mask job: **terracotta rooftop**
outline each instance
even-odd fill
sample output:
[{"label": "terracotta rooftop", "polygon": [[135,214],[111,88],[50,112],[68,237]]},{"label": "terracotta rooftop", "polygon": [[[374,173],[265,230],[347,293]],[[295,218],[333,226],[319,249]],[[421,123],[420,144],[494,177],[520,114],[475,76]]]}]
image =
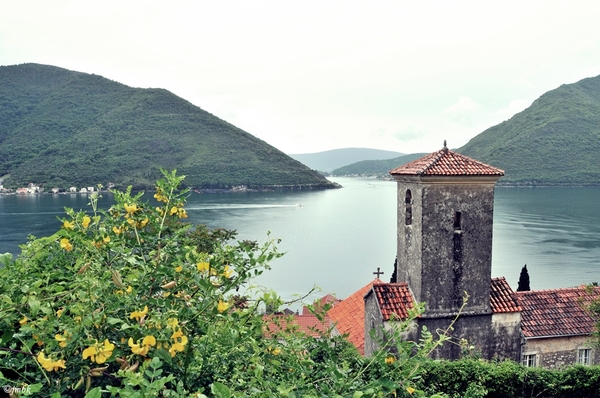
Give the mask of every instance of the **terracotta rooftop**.
[{"label": "terracotta rooftop", "polygon": [[493,313],[509,313],[522,311],[522,309],[519,305],[516,299],[515,294],[508,283],[506,281],[504,277],[498,277],[492,279],[491,283],[490,302]]},{"label": "terracotta rooftop", "polygon": [[400,283],[390,283],[373,285],[371,292],[375,294],[381,311],[383,320],[386,321],[390,320],[393,314],[400,319],[406,319],[408,316],[408,310],[412,309],[414,305],[413,299],[409,288],[406,282]]},{"label": "terracotta rooftop", "polygon": [[326,316],[321,321],[314,315],[265,315],[263,318],[263,334],[268,337],[273,337],[273,335],[286,330],[303,333],[310,336],[317,337],[329,336],[329,330],[331,323],[330,317]]},{"label": "terracotta rooftop", "polygon": [[354,293],[350,296],[334,306],[334,308],[330,309],[327,314],[338,332],[342,335],[348,335],[348,339],[358,350],[362,354],[364,354],[364,316],[365,312],[364,303],[364,297],[373,285],[384,283],[379,279],[375,279]]},{"label": "terracotta rooftop", "polygon": [[523,335],[527,338],[533,338],[574,335],[587,335],[594,331],[594,321],[590,314],[585,308],[593,299],[600,298],[600,287],[590,288],[583,285],[579,287],[545,290],[516,292],[517,300],[522,308],[521,325]]},{"label": "terracotta rooftop", "polygon": [[394,169],[389,172],[392,175],[433,176],[504,176],[504,170],[493,167],[473,159],[450,150],[446,146],[445,141],[443,149],[420,158]]}]

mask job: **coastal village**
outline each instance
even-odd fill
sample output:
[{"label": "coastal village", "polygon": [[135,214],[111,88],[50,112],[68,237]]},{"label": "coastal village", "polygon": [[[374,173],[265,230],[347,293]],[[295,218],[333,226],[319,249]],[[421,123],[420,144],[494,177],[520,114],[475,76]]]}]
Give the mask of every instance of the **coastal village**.
[{"label": "coastal village", "polygon": [[[26,195],[31,194],[52,193],[50,194],[69,193],[80,193],[84,194],[91,193],[98,191],[98,187],[91,186],[83,187],[79,188],[75,186],[72,186],[67,189],[63,189],[56,187],[51,188],[49,191],[46,191],[44,187],[33,183],[29,183],[27,187],[19,187],[14,190],[4,187],[0,179],[0,193],[9,194]],[[114,183],[108,183],[108,189],[114,187]]]},{"label": "coastal village", "polygon": [[473,353],[485,359],[511,359],[529,367],[558,368],[572,364],[592,365],[600,363],[600,354],[591,338],[596,322],[586,307],[593,301],[600,299],[600,287],[582,285],[577,287],[532,291],[513,291],[504,277],[491,278],[491,263],[494,185],[504,171],[448,150],[445,143],[442,149],[390,171],[398,186],[397,226],[397,268],[390,282],[381,281],[379,268],[373,280],[345,299],[326,295],[314,305],[318,308],[331,307],[324,319],[319,319],[305,307],[301,314],[292,314],[293,321],[299,329],[313,335],[322,335],[330,330],[332,336],[345,334],[362,355],[369,356],[378,349],[382,330],[392,330],[397,322],[407,318],[408,311],[420,303],[425,303],[425,312],[418,317],[413,328],[403,335],[416,342],[424,327],[431,331],[445,331],[451,326],[450,340],[433,353],[436,358],[457,359],[466,353]]},{"label": "coastal village", "polygon": [[[442,149],[390,171],[390,175],[397,181],[397,267],[388,283],[379,278],[383,273],[378,267],[374,279],[343,300],[328,294],[315,303],[315,308],[329,308],[324,318],[317,317],[305,306],[300,314],[288,310],[264,316],[267,329],[275,327],[274,317],[285,317],[306,333],[321,337],[325,334],[336,336],[345,335],[361,354],[368,357],[378,350],[383,330],[393,330],[397,322],[401,322],[418,303],[425,303],[425,312],[418,317],[413,328],[403,334],[404,338],[417,341],[423,328],[433,331],[451,330],[449,341],[432,353],[435,358],[458,359],[466,353],[474,353],[485,359],[509,359],[530,367],[558,368],[573,364],[592,365],[600,363],[600,353],[591,339],[596,323],[585,306],[600,298],[600,287],[582,285],[578,287],[532,291],[513,291],[504,277],[491,278],[491,264],[494,188],[504,171],[449,150],[445,143]],[[90,194],[98,189],[92,186],[62,190],[55,188],[45,192],[43,187],[33,184],[13,190],[5,189],[0,180],[0,192],[21,195],[48,193],[67,193]]]}]

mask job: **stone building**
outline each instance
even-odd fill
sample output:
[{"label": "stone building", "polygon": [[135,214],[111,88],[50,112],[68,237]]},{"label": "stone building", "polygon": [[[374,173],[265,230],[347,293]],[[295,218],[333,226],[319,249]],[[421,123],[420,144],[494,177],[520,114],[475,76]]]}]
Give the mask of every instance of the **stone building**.
[{"label": "stone building", "polygon": [[[501,170],[449,150],[444,142],[444,148],[391,171],[398,187],[396,283],[374,283],[364,296],[364,354],[368,356],[379,347],[378,330],[391,329],[394,317],[405,318],[408,310],[418,303],[425,303],[425,311],[416,320],[413,328],[404,333],[403,337],[417,341],[424,326],[430,331],[445,330],[455,320],[451,333],[452,343],[441,346],[432,355],[437,358],[458,359],[463,353],[464,348],[457,342],[464,341],[485,359],[510,359],[522,362],[526,365],[551,367],[577,362],[587,364],[597,363],[600,358],[598,353],[590,347],[588,338],[595,324],[581,302],[600,296],[600,291],[581,288],[574,293],[547,291],[514,293],[504,278],[491,278],[494,190],[496,181],[505,173]],[[579,314],[569,324],[569,314]],[[556,308],[563,308],[557,316]]]}]

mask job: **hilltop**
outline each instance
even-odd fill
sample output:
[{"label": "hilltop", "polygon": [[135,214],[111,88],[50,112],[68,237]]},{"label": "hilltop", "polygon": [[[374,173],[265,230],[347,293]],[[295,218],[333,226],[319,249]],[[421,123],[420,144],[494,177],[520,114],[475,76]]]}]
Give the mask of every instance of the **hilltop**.
[{"label": "hilltop", "polygon": [[145,89],[129,87],[97,75],[82,73],[40,64],[0,66],[0,178],[4,178],[4,185],[13,187],[33,183],[66,188],[71,185],[90,186],[112,182],[118,187],[131,185],[135,188],[150,187],[160,176],[159,168],[177,169],[179,174],[186,175],[185,185],[196,188],[226,188],[243,185],[253,188],[330,188],[335,186],[318,173],[261,140],[164,89]]},{"label": "hilltop", "polygon": [[[581,80],[575,83],[563,85],[540,96],[531,106],[507,120],[482,132],[456,151],[460,153],[505,170],[505,176],[500,180],[500,184],[509,185],[538,186],[571,186],[600,185],[600,93],[600,76]],[[384,161],[373,161],[356,163],[333,171],[332,175],[342,175],[363,174],[387,176],[388,171],[418,157],[414,154]]]},{"label": "hilltop", "polygon": [[600,76],[584,79],[576,83],[563,85],[542,95],[527,109],[515,115],[510,119],[486,130],[472,139],[457,151],[505,170],[506,176],[501,180],[504,184],[508,183],[520,185],[600,185],[600,96]]}]

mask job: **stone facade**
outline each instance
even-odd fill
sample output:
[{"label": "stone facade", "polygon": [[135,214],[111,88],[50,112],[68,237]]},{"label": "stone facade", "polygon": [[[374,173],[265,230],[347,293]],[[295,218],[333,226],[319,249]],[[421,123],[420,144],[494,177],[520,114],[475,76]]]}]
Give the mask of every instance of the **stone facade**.
[{"label": "stone facade", "polygon": [[[600,363],[600,354],[599,350],[595,348],[593,343],[588,336],[566,336],[560,337],[526,339],[523,347],[522,360],[524,365],[532,366],[540,366],[546,368],[558,368],[579,363],[587,365],[591,365]],[[534,355],[534,362],[526,362]]]}]

